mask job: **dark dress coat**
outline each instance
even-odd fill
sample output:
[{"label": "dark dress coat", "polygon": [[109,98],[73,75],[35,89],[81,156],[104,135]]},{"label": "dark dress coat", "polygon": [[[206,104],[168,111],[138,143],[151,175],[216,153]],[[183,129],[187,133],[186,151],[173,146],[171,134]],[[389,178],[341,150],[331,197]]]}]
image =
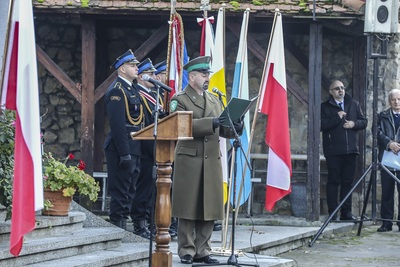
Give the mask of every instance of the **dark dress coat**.
[{"label": "dark dress coat", "polygon": [[193,125],[192,123],[193,140],[182,140],[178,141],[175,149],[175,155],[172,194],[172,216],[174,217],[192,220],[202,220],[206,221],[223,219],[223,182],[220,147],[219,142],[219,128],[213,130],[213,118],[219,116],[222,111],[222,105],[217,97],[205,91],[202,97],[189,85],[184,90],[174,95],[171,101],[171,112],[178,111],[193,111]]},{"label": "dark dress coat", "polygon": [[361,109],[358,101],[352,99],[347,93],[344,98],[346,116],[346,120],[354,121],[354,127],[351,129],[347,129],[343,128],[344,120],[340,118],[337,114],[341,109],[336,103],[332,96],[326,101],[321,104],[321,128],[323,140],[323,152],[325,157],[348,154],[359,154],[358,141],[358,131],[366,128],[368,121]]}]

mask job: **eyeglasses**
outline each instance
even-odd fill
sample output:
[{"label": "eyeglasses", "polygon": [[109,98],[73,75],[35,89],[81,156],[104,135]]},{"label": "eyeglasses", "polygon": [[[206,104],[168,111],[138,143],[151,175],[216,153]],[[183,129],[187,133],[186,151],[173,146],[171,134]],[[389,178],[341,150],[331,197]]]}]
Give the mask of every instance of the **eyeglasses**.
[{"label": "eyeglasses", "polygon": [[343,86],[338,86],[329,90],[333,90],[338,91],[340,90],[344,90],[347,89]]}]

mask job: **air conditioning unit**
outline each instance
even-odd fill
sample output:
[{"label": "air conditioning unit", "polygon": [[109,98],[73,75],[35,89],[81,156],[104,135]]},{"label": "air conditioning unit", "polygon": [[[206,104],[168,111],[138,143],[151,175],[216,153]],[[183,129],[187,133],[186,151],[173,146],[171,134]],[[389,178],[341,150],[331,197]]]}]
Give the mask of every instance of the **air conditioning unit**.
[{"label": "air conditioning unit", "polygon": [[382,34],[398,33],[399,31],[398,15],[399,9],[399,0],[367,0],[366,2],[364,32],[369,33],[384,33]]}]

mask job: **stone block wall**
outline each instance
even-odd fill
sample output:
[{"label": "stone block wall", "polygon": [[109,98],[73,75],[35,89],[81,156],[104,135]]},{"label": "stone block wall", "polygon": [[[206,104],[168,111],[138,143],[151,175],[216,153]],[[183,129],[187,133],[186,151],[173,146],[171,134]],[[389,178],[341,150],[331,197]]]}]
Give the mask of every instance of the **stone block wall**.
[{"label": "stone block wall", "polygon": [[[56,156],[62,158],[70,153],[74,153],[76,159],[80,159],[80,140],[81,106],[66,89],[39,63],[39,78],[40,100],[42,119],[42,131],[44,132],[45,152],[51,152]],[[76,16],[61,17],[39,16],[35,19],[36,33],[36,43],[75,81],[80,84],[81,78],[81,35],[80,18]],[[352,49],[354,41],[352,37],[333,35],[326,33],[323,39],[323,60],[322,71],[324,75],[330,79],[341,79],[348,89],[348,93],[352,94]],[[136,50],[157,28],[150,25],[141,25],[137,24],[130,27],[106,27],[106,34],[101,36],[107,40],[99,40],[107,45],[107,60],[110,66],[114,59],[129,48]],[[372,100],[372,81],[367,89],[368,105],[367,117],[372,119],[371,101],[379,101],[379,110],[386,106],[387,93],[390,88],[399,87],[398,70],[399,61],[398,56],[398,36],[389,44],[389,59],[381,61],[380,82],[379,100]],[[292,94],[288,91],[289,117],[292,154],[300,154],[305,155],[307,151],[307,125],[308,121],[307,108],[300,103]],[[238,39],[227,29],[226,36],[226,75],[228,98],[230,94],[238,46]],[[304,96],[308,94],[308,72],[297,60],[293,55],[286,51],[286,66],[287,72],[303,89]],[[259,90],[264,63],[259,61],[249,50],[248,60],[249,64],[249,79],[250,97],[256,96]],[[189,56],[193,58],[198,56],[200,37],[200,27],[196,28],[196,22],[185,22],[186,26],[185,37]],[[268,153],[267,147],[264,141],[267,117],[260,114],[255,128],[251,153]],[[253,190],[254,200],[252,208],[254,214],[266,213],[264,208],[265,190],[265,174],[259,174],[262,179],[262,184],[256,184]],[[309,55],[308,36],[300,33],[296,34],[292,33],[287,39],[292,42],[306,55]],[[306,172],[307,162],[293,162],[294,175],[292,179],[292,183],[301,183],[307,179]],[[278,203],[273,213],[293,214],[289,196]],[[321,165],[321,213],[326,214],[325,191],[326,177],[324,165]],[[252,33],[256,40],[266,51],[269,38],[269,28],[263,32]],[[166,58],[166,51],[161,47],[152,52],[150,56],[153,62],[158,62]],[[367,164],[370,164],[371,140],[371,122],[367,130]],[[361,210],[363,196],[361,191],[353,195],[355,210]],[[328,98],[328,91],[322,91],[322,102]],[[254,111],[250,110],[250,118],[253,118]],[[257,169],[267,169],[260,164]],[[109,129],[104,129],[105,136]],[[372,74],[371,65],[368,71]],[[105,114],[95,114],[103,117]],[[242,207],[243,212],[248,209]]]}]

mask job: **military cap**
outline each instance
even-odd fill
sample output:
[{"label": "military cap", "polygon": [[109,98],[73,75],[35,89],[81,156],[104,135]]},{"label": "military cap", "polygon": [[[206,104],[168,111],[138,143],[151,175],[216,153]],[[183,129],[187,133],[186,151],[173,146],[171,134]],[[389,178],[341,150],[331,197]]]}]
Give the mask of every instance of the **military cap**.
[{"label": "military cap", "polygon": [[166,71],[167,66],[166,64],[166,60],[162,61],[158,63],[155,65],[154,66],[156,70],[155,74],[157,75],[158,74],[164,71]]},{"label": "military cap", "polygon": [[134,63],[138,64],[139,62],[134,55],[131,49],[128,50],[117,58],[114,63],[109,67],[111,68],[115,67],[113,68],[117,69],[125,63],[130,62],[130,63]]},{"label": "military cap", "polygon": [[138,66],[138,74],[140,74],[144,72],[155,72],[156,70],[152,63],[152,61],[148,58],[146,58],[146,59],[139,63]]},{"label": "military cap", "polygon": [[211,72],[210,65],[211,57],[209,56],[200,56],[190,61],[183,66],[183,69],[188,71],[189,72],[193,71],[206,72]]}]

